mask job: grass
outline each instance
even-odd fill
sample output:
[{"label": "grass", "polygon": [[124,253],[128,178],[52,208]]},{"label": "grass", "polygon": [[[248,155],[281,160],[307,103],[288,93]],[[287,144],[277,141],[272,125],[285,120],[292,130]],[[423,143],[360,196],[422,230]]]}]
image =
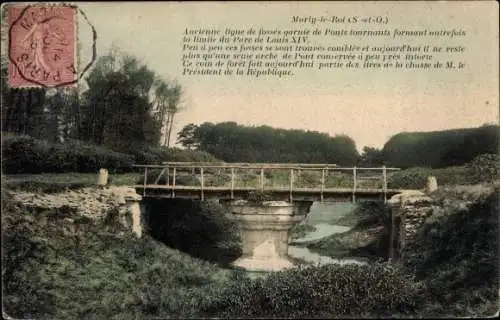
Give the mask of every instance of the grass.
[{"label": "grass", "polygon": [[235,276],[231,270],[224,270],[211,263],[190,256],[177,250],[169,248],[148,236],[138,239],[127,233],[119,237],[119,231],[123,229],[115,220],[107,220],[106,225],[89,219],[82,219],[74,210],[66,208],[45,210],[29,207],[3,199],[2,223],[4,280],[4,313],[16,318],[81,318],[104,319],[140,319],[156,317],[195,317],[198,305],[210,297],[217,296],[217,291]]},{"label": "grass", "polygon": [[[97,185],[97,173],[46,173],[42,174],[30,174],[2,175],[3,187],[15,190],[20,190],[38,192],[56,192],[63,191],[66,189],[76,189],[93,186]],[[134,173],[125,173],[121,174],[109,174],[109,185],[120,186],[134,185],[138,181],[142,174]]]},{"label": "grass", "polygon": [[291,235],[291,238],[295,240],[301,238],[305,236],[309,233],[315,231],[316,229],[314,226],[306,224],[298,224],[290,231]]}]

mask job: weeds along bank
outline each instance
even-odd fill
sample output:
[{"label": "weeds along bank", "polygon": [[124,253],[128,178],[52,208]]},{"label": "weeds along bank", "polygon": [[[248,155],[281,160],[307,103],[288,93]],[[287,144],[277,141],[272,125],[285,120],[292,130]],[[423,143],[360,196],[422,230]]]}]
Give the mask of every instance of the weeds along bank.
[{"label": "weeds along bank", "polygon": [[466,316],[480,316],[491,315],[498,311],[499,301],[499,233],[498,226],[499,220],[500,182],[470,186],[453,186],[439,189],[433,197],[439,205],[432,215],[417,232],[415,240],[408,245],[402,264],[404,269],[414,274],[418,280],[425,281],[427,287],[426,295],[429,302],[426,307],[429,313],[446,314]]}]

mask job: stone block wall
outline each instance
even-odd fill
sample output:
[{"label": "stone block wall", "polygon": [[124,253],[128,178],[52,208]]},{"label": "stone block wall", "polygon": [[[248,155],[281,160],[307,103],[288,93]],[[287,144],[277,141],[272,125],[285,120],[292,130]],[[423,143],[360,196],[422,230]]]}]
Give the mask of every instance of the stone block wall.
[{"label": "stone block wall", "polygon": [[404,252],[404,249],[407,244],[415,240],[415,237],[419,228],[425,223],[426,219],[432,215],[437,207],[435,201],[424,192],[416,190],[410,190],[394,196],[387,202],[391,208],[392,221],[400,221],[400,223],[396,223],[391,232],[393,233],[393,242],[394,246],[389,249],[396,251],[389,253],[391,257],[401,256]]}]

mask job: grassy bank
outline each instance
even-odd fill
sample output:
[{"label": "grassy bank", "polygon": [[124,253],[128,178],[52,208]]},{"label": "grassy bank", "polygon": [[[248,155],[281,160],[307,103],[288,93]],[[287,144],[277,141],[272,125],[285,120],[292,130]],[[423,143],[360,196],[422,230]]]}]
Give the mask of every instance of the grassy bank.
[{"label": "grassy bank", "polygon": [[290,235],[291,239],[298,239],[303,237],[312,232],[316,230],[316,229],[314,226],[306,224],[298,224],[290,231]]},{"label": "grassy bank", "polygon": [[400,262],[407,271],[426,283],[427,289],[426,293],[428,304],[426,308],[428,313],[433,313],[437,315],[452,315],[480,317],[498,312],[499,302],[499,232],[498,227],[499,221],[500,183],[486,184],[466,187],[460,186],[441,189],[435,196],[440,203],[441,209],[425,222],[424,226],[418,230],[415,241],[409,244],[405,254],[405,259]]},{"label": "grassy bank", "polygon": [[[499,265],[498,238],[499,186],[491,183],[469,186],[452,186],[440,188],[433,196],[438,205],[434,213],[417,232],[416,239],[408,244],[404,257],[398,267],[408,274],[414,274],[417,280],[426,286],[420,292],[425,302],[419,312],[424,315],[453,316],[481,316],[490,315],[498,310],[498,283]],[[353,226],[352,230],[311,242],[307,246],[310,250],[325,255],[335,257],[360,256],[368,257],[374,260],[387,258],[388,244],[387,211],[376,206],[362,206],[340,219],[336,223]]]},{"label": "grassy bank", "polygon": [[215,295],[219,285],[231,278],[231,272],[221,269],[215,265],[170,248],[148,236],[138,240],[127,232],[123,236],[119,236],[121,228],[112,218],[98,221],[85,218],[66,208],[48,210],[29,208],[3,198],[2,230],[3,244],[2,261],[4,268],[3,278],[4,288],[4,313],[16,318],[66,318],[133,319],[159,317],[193,316],[199,304],[207,297]]},{"label": "grassy bank", "polygon": [[[66,189],[77,189],[87,187],[95,186],[97,182],[97,172],[95,173],[56,173],[32,174],[2,175],[3,187],[13,190],[21,190],[35,192],[55,192],[62,191]],[[142,175],[138,173],[123,173],[119,174],[111,174],[109,178],[109,185],[122,186],[128,186],[136,184],[136,183]]]}]

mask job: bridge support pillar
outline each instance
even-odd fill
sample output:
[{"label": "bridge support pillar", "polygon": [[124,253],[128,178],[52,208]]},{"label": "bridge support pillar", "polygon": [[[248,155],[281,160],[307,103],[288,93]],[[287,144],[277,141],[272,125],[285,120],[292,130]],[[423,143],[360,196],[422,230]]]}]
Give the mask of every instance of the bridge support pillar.
[{"label": "bridge support pillar", "polygon": [[229,217],[236,221],[240,227],[242,236],[243,250],[243,255],[232,263],[233,267],[241,268],[250,271],[277,271],[292,267],[294,266],[288,256],[288,245],[289,233],[292,227],[304,219],[310,208],[313,202],[301,202],[295,204],[283,201],[267,201],[260,203],[254,203],[244,200],[237,200],[224,203],[230,211]]}]

